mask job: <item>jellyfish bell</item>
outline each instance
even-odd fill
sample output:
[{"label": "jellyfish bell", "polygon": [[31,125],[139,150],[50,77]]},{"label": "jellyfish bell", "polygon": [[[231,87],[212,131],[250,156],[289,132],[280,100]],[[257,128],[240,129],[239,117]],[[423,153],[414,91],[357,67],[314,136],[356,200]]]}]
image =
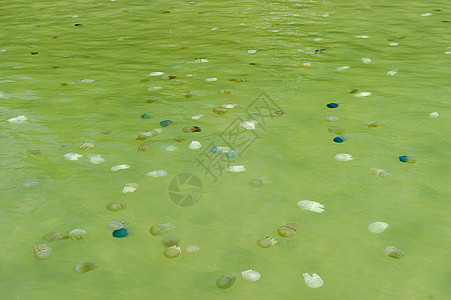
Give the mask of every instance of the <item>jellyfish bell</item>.
[{"label": "jellyfish bell", "polygon": [[277,241],[275,237],[269,236],[267,237],[265,237],[258,240],[257,243],[261,248],[268,248],[274,245]]},{"label": "jellyfish bell", "polygon": [[113,202],[109,202],[106,207],[107,207],[108,210],[115,211],[119,211],[125,209],[126,207],[125,203],[124,203],[121,201],[111,201]]},{"label": "jellyfish bell", "polygon": [[193,244],[189,245],[188,245],[183,249],[188,253],[193,254],[197,253],[200,249],[201,248],[197,245]]},{"label": "jellyfish bell", "polygon": [[153,225],[149,230],[152,235],[158,235],[166,232],[176,227],[173,223],[169,222],[168,223],[162,224]]},{"label": "jellyfish bell", "polygon": [[304,280],[307,286],[311,288],[317,288],[321,287],[324,283],[320,276],[318,274],[314,273],[311,275],[310,275],[307,273],[303,273]]},{"label": "jellyfish bell", "polygon": [[169,247],[164,250],[163,253],[166,257],[170,258],[174,258],[178,257],[181,253],[181,247],[177,246],[171,246],[173,247]]},{"label": "jellyfish bell", "polygon": [[216,280],[216,284],[219,288],[224,289],[230,288],[232,286],[236,279],[236,275],[232,274],[228,274],[223,276],[222,276]]},{"label": "jellyfish bell", "polygon": [[277,230],[279,235],[283,237],[291,237],[296,235],[298,231],[299,226],[295,223],[287,223],[286,225],[282,226]]},{"label": "jellyfish bell", "polygon": [[398,259],[403,258],[401,257],[405,256],[405,253],[396,247],[394,246],[389,246],[385,249],[384,254],[387,256]]},{"label": "jellyfish bell", "polygon": [[387,229],[389,225],[388,223],[382,222],[375,222],[368,225],[368,230],[373,233],[381,233]]},{"label": "jellyfish bell", "polygon": [[36,246],[35,244],[33,247],[33,253],[35,258],[39,260],[45,260],[49,258],[52,254],[53,253],[51,248],[46,244],[39,244]]},{"label": "jellyfish bell", "polygon": [[88,262],[79,262],[74,266],[73,270],[78,273],[85,273],[89,271],[95,270],[97,267],[98,266],[94,263]]},{"label": "jellyfish bell", "polygon": [[261,274],[259,272],[252,269],[244,271],[241,272],[243,278],[249,281],[257,281],[261,278]]},{"label": "jellyfish bell", "polygon": [[179,246],[180,244],[180,239],[178,237],[174,236],[170,236],[161,241],[164,247],[168,248],[174,246]]},{"label": "jellyfish bell", "polygon": [[74,230],[70,231],[69,235],[72,240],[78,241],[82,240],[86,238],[87,232],[85,230],[81,229],[72,229]]}]

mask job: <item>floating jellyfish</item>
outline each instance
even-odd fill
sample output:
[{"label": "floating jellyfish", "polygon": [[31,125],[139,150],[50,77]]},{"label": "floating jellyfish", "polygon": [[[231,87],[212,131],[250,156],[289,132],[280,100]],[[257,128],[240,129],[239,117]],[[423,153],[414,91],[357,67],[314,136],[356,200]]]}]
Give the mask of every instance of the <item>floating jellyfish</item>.
[{"label": "floating jellyfish", "polygon": [[386,74],[390,76],[393,76],[398,73],[398,70],[390,70],[389,72],[388,70]]},{"label": "floating jellyfish", "polygon": [[174,145],[170,145],[167,144],[163,145],[160,147],[160,149],[170,152],[176,151],[178,148],[178,147]]},{"label": "floating jellyfish", "polygon": [[340,127],[336,126],[332,126],[328,128],[328,132],[338,134],[342,134],[344,133],[344,129]]},{"label": "floating jellyfish", "polygon": [[245,121],[240,123],[240,126],[246,129],[250,130],[254,130],[256,129],[255,125],[259,123],[258,122],[257,120],[248,120],[250,121]]},{"label": "floating jellyfish", "polygon": [[282,226],[277,230],[279,235],[283,237],[292,237],[296,235],[298,231],[299,226],[295,223],[287,223],[286,225]]},{"label": "floating jellyfish", "polygon": [[158,101],[161,99],[158,97],[151,97],[150,99],[149,97],[146,101],[146,103],[153,103]]},{"label": "floating jellyfish", "polygon": [[122,191],[122,193],[129,193],[133,192],[140,187],[139,186],[139,185],[135,183],[127,183],[124,187]]},{"label": "floating jellyfish", "polygon": [[27,187],[31,187],[36,185],[38,184],[38,180],[36,179],[27,179],[29,180],[25,180],[23,183],[23,186]]},{"label": "floating jellyfish", "polygon": [[357,89],[349,89],[345,91],[347,92],[345,93],[351,94],[355,94],[359,92]]},{"label": "floating jellyfish", "polygon": [[49,258],[52,254],[52,249],[46,244],[38,244],[37,246],[35,245],[34,244],[33,249],[34,257],[39,260],[45,260]]},{"label": "floating jellyfish", "polygon": [[179,246],[180,244],[180,239],[178,237],[174,236],[170,236],[161,241],[164,247],[168,248],[174,246]]},{"label": "floating jellyfish", "polygon": [[116,220],[112,221],[108,224],[108,229],[113,230],[118,230],[124,228],[127,224],[128,226],[128,221],[121,219],[120,220]]},{"label": "floating jellyfish", "polygon": [[261,274],[257,271],[250,269],[251,270],[242,271],[241,273],[243,278],[249,281],[257,281],[261,278]]},{"label": "floating jellyfish", "polygon": [[144,143],[144,144],[139,145],[138,147],[138,151],[144,152],[148,150],[149,148],[149,144]]},{"label": "floating jellyfish", "polygon": [[197,141],[192,141],[190,145],[189,144],[189,149],[195,150],[201,148],[201,143]]},{"label": "floating jellyfish", "polygon": [[144,132],[143,132],[135,139],[140,140],[145,140],[151,137],[153,137],[158,135],[163,131],[160,127],[159,129],[154,129],[150,131]]},{"label": "floating jellyfish", "polygon": [[223,115],[229,112],[230,111],[226,108],[220,107],[216,107],[218,108],[214,108],[213,111],[214,112],[218,114]]},{"label": "floating jellyfish", "polygon": [[323,205],[320,203],[314,201],[306,200],[302,200],[298,202],[297,205],[298,206],[304,210],[312,211],[313,212],[322,213],[324,210],[324,205]]},{"label": "floating jellyfish", "polygon": [[361,61],[366,64],[368,64],[372,62],[372,59],[371,58],[363,57],[365,58],[361,58]]},{"label": "floating jellyfish", "polygon": [[308,61],[306,61],[302,63],[301,66],[304,67],[308,67],[312,66],[312,63]]},{"label": "floating jellyfish", "polygon": [[153,225],[150,229],[150,233],[155,236],[166,232],[175,228],[177,227],[173,224],[174,223],[169,222],[164,224]]},{"label": "floating jellyfish", "polygon": [[255,187],[261,187],[263,185],[263,181],[260,179],[254,179],[250,180],[248,184],[250,185],[248,186]]},{"label": "floating jellyfish", "polygon": [[126,164],[121,164],[123,165],[118,165],[111,167],[111,170],[115,172],[120,170],[124,170],[130,168],[130,166]]},{"label": "floating jellyfish", "polygon": [[354,159],[351,154],[340,153],[334,156],[335,160],[340,161],[349,161]]},{"label": "floating jellyfish", "polygon": [[191,117],[193,120],[197,120],[203,117],[203,115],[201,114],[197,115]]},{"label": "floating jellyfish", "polygon": [[228,274],[221,277],[216,280],[216,284],[219,288],[226,289],[231,287],[235,281],[236,279],[236,275],[232,274]]},{"label": "floating jellyfish", "polygon": [[272,246],[277,242],[276,238],[271,236],[267,236],[267,237],[262,238],[257,241],[257,244],[262,248],[268,248]]},{"label": "floating jellyfish", "polygon": [[120,201],[112,201],[107,204],[107,209],[111,210],[112,211],[119,211],[125,209],[126,207],[125,203],[124,203]]},{"label": "floating jellyfish", "polygon": [[389,224],[384,222],[375,222],[368,225],[368,230],[373,233],[381,233],[386,230],[387,227],[388,229]]},{"label": "floating jellyfish", "polygon": [[245,166],[229,166],[224,169],[225,172],[233,173],[246,171]]},{"label": "floating jellyfish", "polygon": [[145,113],[139,116],[143,119],[149,119],[153,117],[151,114],[150,114]]},{"label": "floating jellyfish", "polygon": [[191,244],[184,247],[185,252],[192,254],[193,254],[197,253],[200,249],[199,245]]},{"label": "floating jellyfish", "polygon": [[416,163],[417,161],[418,160],[414,157],[412,157],[404,155],[403,156],[399,156],[399,161],[406,163]]},{"label": "floating jellyfish", "polygon": [[112,236],[116,238],[123,238],[129,236],[130,233],[128,229],[124,227],[124,228],[119,229],[115,230],[112,232]]},{"label": "floating jellyfish", "polygon": [[317,288],[321,287],[324,283],[320,276],[315,273],[314,272],[311,276],[307,273],[303,273],[304,280],[307,286],[311,288]]},{"label": "floating jellyfish", "polygon": [[64,232],[51,232],[49,233],[44,235],[43,238],[45,241],[50,242],[54,241],[68,239],[70,235]]},{"label": "floating jellyfish", "polygon": [[76,272],[81,273],[85,273],[89,271],[95,270],[97,267],[98,266],[94,263],[88,262],[80,262],[76,264],[73,269]]},{"label": "floating jellyfish", "polygon": [[340,66],[335,69],[338,71],[344,71],[348,69],[350,69],[350,67],[348,66]]},{"label": "floating jellyfish", "polygon": [[339,107],[339,104],[337,103],[328,103],[326,106],[329,108],[335,108]]},{"label": "floating jellyfish", "polygon": [[101,133],[107,135],[111,134],[112,132],[112,130],[102,130]]},{"label": "floating jellyfish", "polygon": [[79,241],[85,239],[87,234],[85,230],[81,229],[73,229],[73,230],[69,232],[69,235],[72,240]]},{"label": "floating jellyfish", "polygon": [[370,128],[375,128],[379,127],[379,124],[378,124],[374,122],[368,121],[370,122],[365,122],[364,125]]},{"label": "floating jellyfish", "polygon": [[225,155],[229,158],[232,158],[238,155],[240,153],[236,150],[233,150],[231,151]]},{"label": "floating jellyfish", "polygon": [[210,151],[213,153],[226,153],[230,152],[231,148],[229,147],[224,147],[218,146],[220,147],[215,146],[213,147],[212,147]]},{"label": "floating jellyfish", "polygon": [[85,150],[89,150],[87,149],[93,148],[97,146],[97,143],[94,141],[90,141],[83,143],[80,147],[80,149]]},{"label": "floating jellyfish", "polygon": [[158,171],[153,171],[146,173],[146,176],[154,177],[156,178],[163,177],[167,175],[167,172],[164,170],[156,170]]},{"label": "floating jellyfish", "polygon": [[159,76],[164,75],[164,72],[152,72],[148,75],[151,76]]},{"label": "floating jellyfish", "polygon": [[327,116],[325,119],[330,122],[337,121],[339,120],[339,117],[334,115],[329,115],[331,116]]},{"label": "floating jellyfish", "polygon": [[160,126],[162,127],[166,127],[174,123],[172,122],[174,121],[168,120],[164,120],[160,122]]},{"label": "floating jellyfish", "polygon": [[181,248],[178,246],[173,246],[166,248],[163,252],[164,255],[169,258],[174,258],[178,257],[181,253]]},{"label": "floating jellyfish", "polygon": [[387,256],[394,258],[399,259],[404,256],[406,254],[399,249],[394,246],[389,246],[385,249],[384,254]]},{"label": "floating jellyfish", "polygon": [[174,141],[178,142],[182,142],[185,141],[185,138],[181,137],[178,137],[174,138]]},{"label": "floating jellyfish", "polygon": [[23,115],[20,116],[8,119],[7,121],[10,123],[24,123],[27,119],[27,117]]},{"label": "floating jellyfish", "polygon": [[428,115],[432,118],[438,118],[439,117],[439,113],[437,112],[433,112]]},{"label": "floating jellyfish", "polygon": [[221,89],[223,90],[219,90],[218,93],[221,94],[232,94],[233,92],[233,90],[227,90]]},{"label": "floating jellyfish", "polygon": [[354,96],[359,98],[371,96],[370,95],[373,93],[369,92],[362,92],[354,94]]},{"label": "floating jellyfish", "polygon": [[64,155],[64,159],[69,160],[79,160],[77,159],[83,156],[83,155],[78,154],[74,153],[68,153]]},{"label": "floating jellyfish", "polygon": [[270,115],[272,117],[278,117],[283,115],[286,113],[282,110],[278,110],[278,111],[271,112]]},{"label": "floating jellyfish", "polygon": [[89,155],[88,157],[88,161],[91,163],[95,164],[99,164],[105,162],[105,159],[100,156],[102,155],[98,154],[92,154],[94,155]]},{"label": "floating jellyfish", "polygon": [[388,172],[382,169],[376,168],[370,168],[369,171],[370,174],[373,174],[380,177],[385,177],[391,175]]}]

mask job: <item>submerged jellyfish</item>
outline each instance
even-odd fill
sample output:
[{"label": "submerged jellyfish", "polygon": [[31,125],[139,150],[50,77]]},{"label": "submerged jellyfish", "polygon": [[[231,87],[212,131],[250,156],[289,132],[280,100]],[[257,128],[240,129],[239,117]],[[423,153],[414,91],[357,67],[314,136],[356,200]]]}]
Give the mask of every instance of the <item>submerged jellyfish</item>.
[{"label": "submerged jellyfish", "polygon": [[228,274],[221,277],[216,280],[216,284],[219,288],[226,289],[231,287],[235,281],[236,279],[236,275],[232,274]]},{"label": "submerged jellyfish", "polygon": [[35,244],[33,248],[34,257],[39,260],[45,260],[49,258],[52,254],[52,249],[46,244],[39,244],[36,246]]},{"label": "submerged jellyfish", "polygon": [[83,143],[80,147],[80,149],[85,150],[89,150],[87,149],[93,148],[97,146],[97,143],[94,141],[90,141]]},{"label": "submerged jellyfish", "polygon": [[85,239],[87,234],[85,230],[81,229],[72,229],[74,230],[70,231],[69,235],[72,240],[79,241]]},{"label": "submerged jellyfish", "polygon": [[88,262],[80,262],[76,264],[73,269],[76,272],[81,273],[85,273],[89,271],[95,270],[97,267],[98,266],[94,263]]},{"label": "submerged jellyfish", "polygon": [[389,246],[385,249],[384,254],[387,256],[394,258],[399,259],[404,256],[405,256],[405,253],[399,249],[394,246]]},{"label": "submerged jellyfish", "polygon": [[311,276],[307,273],[303,273],[304,280],[307,286],[311,288],[317,288],[321,287],[324,283],[320,276],[315,273],[314,272]]},{"label": "submerged jellyfish", "polygon": [[283,237],[291,237],[296,235],[298,231],[299,225],[295,223],[287,223],[286,225],[282,226],[277,230],[279,235]]},{"label": "submerged jellyfish", "polygon": [[51,232],[49,233],[44,235],[43,238],[45,240],[49,242],[60,240],[68,239],[70,235],[64,232]]},{"label": "submerged jellyfish", "polygon": [[376,168],[370,168],[369,171],[370,174],[373,174],[379,177],[385,177],[391,175],[388,172],[382,169]]},{"label": "submerged jellyfish", "polygon": [[177,246],[174,245],[174,246],[169,247],[164,250],[163,253],[166,257],[170,258],[174,258],[178,257],[181,253],[181,247]]},{"label": "submerged jellyfish", "polygon": [[261,274],[258,272],[254,270],[250,269],[251,270],[242,271],[241,273],[243,278],[249,281],[257,281],[261,278]]},{"label": "submerged jellyfish", "polygon": [[306,200],[302,200],[298,202],[297,205],[298,206],[304,210],[312,211],[313,212],[322,213],[324,210],[324,205],[323,205],[320,203],[314,201]]},{"label": "submerged jellyfish", "polygon": [[127,224],[128,226],[128,221],[121,219],[120,220],[116,220],[112,221],[108,224],[108,229],[113,230],[118,230],[124,228]]},{"label": "submerged jellyfish", "polygon": [[122,191],[122,193],[129,193],[133,192],[140,187],[139,186],[139,185],[135,183],[127,183],[124,187]]},{"label": "submerged jellyfish", "polygon": [[178,246],[180,245],[180,239],[178,237],[174,236],[170,236],[161,241],[164,247],[169,248],[169,247]]},{"label": "submerged jellyfish", "polygon": [[375,222],[368,225],[368,230],[373,233],[381,233],[386,230],[387,227],[388,229],[389,224],[384,222]]},{"label": "submerged jellyfish", "polygon": [[125,203],[124,203],[120,201],[112,201],[107,204],[107,209],[113,211],[119,211],[125,209],[126,207]]},{"label": "submerged jellyfish", "polygon": [[164,224],[153,225],[150,229],[150,233],[155,236],[166,232],[176,227],[173,223],[169,222]]},{"label": "submerged jellyfish", "polygon": [[260,247],[264,248],[268,248],[272,246],[277,242],[276,238],[271,236],[267,236],[267,237],[262,238],[257,241],[257,243]]},{"label": "submerged jellyfish", "polygon": [[189,245],[188,245],[183,249],[188,253],[193,254],[197,253],[200,249],[201,248],[197,245],[193,244]]}]

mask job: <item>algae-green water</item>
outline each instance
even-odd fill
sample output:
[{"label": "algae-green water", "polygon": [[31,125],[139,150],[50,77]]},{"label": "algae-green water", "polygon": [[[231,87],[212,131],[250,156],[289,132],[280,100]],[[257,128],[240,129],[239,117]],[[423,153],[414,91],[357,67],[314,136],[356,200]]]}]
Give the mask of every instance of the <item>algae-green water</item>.
[{"label": "algae-green water", "polygon": [[[397,299],[448,299],[451,292],[450,238],[451,234],[450,179],[450,46],[451,7],[448,1],[197,1],[2,1],[0,41],[1,215],[2,220],[0,290],[2,299]],[[169,193],[173,179],[182,174],[193,174],[203,185],[193,193],[193,205],[176,205]],[[87,232],[86,239],[45,242],[42,237],[51,231],[67,233],[79,227]],[[161,240],[171,235],[178,236],[183,251],[178,258],[165,258]],[[120,219],[129,221],[130,237],[114,238],[107,223]],[[33,246],[46,243],[54,252],[48,260],[34,259]],[[325,285],[315,289],[306,286],[302,273],[318,273]],[[276,229],[290,222],[300,225],[294,237],[279,237]],[[303,210],[296,203],[306,199],[325,205],[322,213]],[[150,226],[171,222],[177,227],[156,237],[149,233]],[[227,273],[238,277],[229,290],[216,287],[216,280]],[[99,268],[83,274],[72,271],[78,262],[94,262]],[[209,150],[214,146],[230,146],[240,153],[232,158]],[[407,255],[398,260],[383,254],[386,247],[394,245]],[[372,234],[367,227],[376,220],[390,224],[383,233]],[[271,235],[279,241],[269,249],[259,248],[256,240]],[[259,281],[249,282],[239,272],[255,268],[262,275]],[[145,141],[135,140],[142,132],[163,128],[161,133]],[[110,201],[122,201],[127,207],[116,213],[105,208]],[[240,104],[224,114],[216,114],[213,109],[229,104]],[[140,187],[132,193],[121,193],[126,183],[136,183]],[[238,126],[241,122],[257,119],[254,130]],[[337,153],[352,154],[353,160],[339,161],[334,158]],[[199,246],[199,253],[186,253],[184,248],[191,243]],[[96,165],[87,159],[97,153],[106,161]],[[164,169],[168,176],[156,178],[145,174]],[[404,155],[417,159],[415,163],[402,163],[397,157]],[[244,166],[244,172],[224,172],[228,166]],[[384,169],[389,176],[370,174],[370,168]],[[182,132],[185,126],[200,126],[201,132]],[[67,152],[84,155],[77,160],[65,160]],[[110,167],[124,164],[131,167],[114,173]],[[189,149],[192,140],[202,143],[200,149]],[[79,148],[90,140],[95,147],[85,150]],[[20,116],[28,118],[22,124],[10,119]],[[336,135],[345,137],[343,144],[332,141]],[[174,121],[168,127],[160,127],[162,120]],[[325,106],[331,102],[340,104],[336,109]],[[137,151],[140,145],[146,143],[147,151]],[[327,116],[338,116],[338,120],[326,121]],[[191,192],[186,186],[178,194]]]}]

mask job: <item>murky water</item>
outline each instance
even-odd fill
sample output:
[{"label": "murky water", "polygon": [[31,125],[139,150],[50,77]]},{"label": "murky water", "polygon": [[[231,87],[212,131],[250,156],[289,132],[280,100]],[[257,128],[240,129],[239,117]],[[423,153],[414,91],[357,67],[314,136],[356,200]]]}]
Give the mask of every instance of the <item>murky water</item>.
[{"label": "murky water", "polygon": [[[12,1],[0,4],[2,30],[0,47],[1,167],[2,268],[0,273],[1,299],[233,299],[447,299],[451,293],[449,252],[450,224],[449,132],[451,5],[446,1],[395,3],[388,1],[245,1],[237,2],[137,1]],[[185,207],[172,203],[168,190],[174,177],[182,173],[194,174],[203,186],[193,194],[194,205]],[[68,232],[78,227],[88,231],[85,241],[62,240],[47,243],[54,251],[49,260],[35,260],[32,246],[45,243],[41,236],[52,231]],[[182,248],[192,243],[200,246],[197,254],[183,253],[173,260],[165,257],[161,240],[173,234],[180,238]],[[263,276],[255,283],[238,277],[230,289],[220,290],[214,283],[219,276],[255,268]],[[117,219],[127,219],[132,235],[121,239],[113,238],[107,223]],[[146,141],[135,140],[140,133],[159,127],[162,120],[174,121],[161,134]],[[299,234],[290,238],[278,237],[277,228],[289,222],[299,223]],[[308,212],[296,206],[299,200],[313,200],[326,206],[323,213]],[[177,228],[157,237],[148,233],[151,225],[173,222]],[[315,290],[305,285],[302,273],[317,273],[325,283]],[[71,270],[77,262],[95,262],[99,268],[81,275]],[[223,153],[211,154],[212,144],[237,149],[240,155],[229,159]],[[399,260],[384,256],[384,249],[393,244],[407,254]],[[390,223],[385,233],[369,233],[367,226],[376,220]],[[269,249],[259,248],[256,241],[263,236],[275,236],[279,241]],[[212,109],[233,103],[245,105],[220,116]],[[123,201],[128,207],[116,213],[105,208],[109,201]],[[259,120],[255,130],[246,130],[238,125],[253,118]],[[222,172],[228,165],[245,166],[246,171],[237,173]],[[140,186],[134,193],[121,193],[126,183],[136,183]],[[169,175],[159,178],[145,176],[149,171],[165,170]],[[333,157],[340,153],[352,154],[353,161],[337,161]],[[86,158],[99,153],[105,162],[93,165]],[[398,159],[402,154],[417,158],[417,163],[402,163]],[[369,173],[370,167],[388,171],[386,178]],[[74,162],[63,158],[68,152],[84,155]],[[23,123],[10,123],[6,120],[23,115],[28,119]],[[185,126],[200,126],[201,132],[183,133]],[[95,141],[97,146],[86,150],[79,148],[86,141]],[[131,167],[114,173],[111,167],[124,163]],[[262,178],[265,183],[255,188],[247,182]],[[190,141],[200,141],[201,149],[189,149]],[[348,137],[342,144],[332,142],[336,135]],[[178,194],[190,195],[190,188],[185,185]],[[330,114],[340,117],[336,122],[325,121]],[[142,143],[148,143],[148,151],[137,151]],[[339,108],[326,108],[328,102],[339,103]],[[364,122],[375,122],[379,127],[367,127]],[[430,112],[439,112],[439,118],[430,118]],[[150,76],[150,72],[165,72],[158,76]],[[184,136],[183,143],[172,140]],[[199,120],[190,117],[203,114]]]}]

